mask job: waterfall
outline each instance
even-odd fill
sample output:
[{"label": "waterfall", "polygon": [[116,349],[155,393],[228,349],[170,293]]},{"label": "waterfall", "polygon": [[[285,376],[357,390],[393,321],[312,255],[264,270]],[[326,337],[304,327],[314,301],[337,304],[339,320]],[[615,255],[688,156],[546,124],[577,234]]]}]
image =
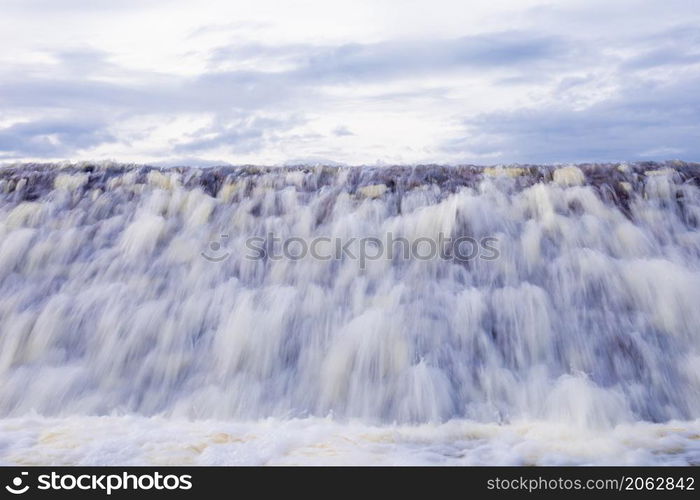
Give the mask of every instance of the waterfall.
[{"label": "waterfall", "polygon": [[[332,416],[335,420],[358,419],[369,424],[445,422],[454,419],[504,424],[525,418],[561,422],[586,428],[609,427],[624,423],[698,419],[700,412],[700,166],[678,162],[564,166],[266,167],[167,168],[112,164],[10,165],[0,171],[0,417],[15,418],[30,414],[47,417],[126,415],[238,420]],[[451,255],[407,256],[403,251],[446,239],[488,243],[467,259]],[[350,252],[323,256],[272,254],[291,240],[300,248],[312,241],[352,243]],[[378,258],[376,244],[389,235],[407,245]],[[362,238],[373,240],[372,258],[358,258]]]}]

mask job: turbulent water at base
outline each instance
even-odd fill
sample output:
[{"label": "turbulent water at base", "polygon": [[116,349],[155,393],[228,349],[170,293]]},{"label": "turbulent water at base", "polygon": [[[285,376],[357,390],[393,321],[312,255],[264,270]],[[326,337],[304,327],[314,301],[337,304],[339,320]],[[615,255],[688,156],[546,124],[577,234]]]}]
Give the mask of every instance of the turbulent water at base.
[{"label": "turbulent water at base", "polygon": [[[589,429],[700,418],[700,165],[677,163],[494,167],[226,167],[206,169],[110,165],[19,165],[0,168],[0,416],[7,419],[113,415],[231,421],[302,418],[382,424],[439,424],[455,419],[502,425],[530,419]],[[250,259],[245,252],[245,239],[272,234],[282,237],[381,238],[388,233],[413,241],[440,235],[497,238],[498,259],[376,259],[361,266],[357,259]],[[220,263],[202,257],[219,242]]]}]

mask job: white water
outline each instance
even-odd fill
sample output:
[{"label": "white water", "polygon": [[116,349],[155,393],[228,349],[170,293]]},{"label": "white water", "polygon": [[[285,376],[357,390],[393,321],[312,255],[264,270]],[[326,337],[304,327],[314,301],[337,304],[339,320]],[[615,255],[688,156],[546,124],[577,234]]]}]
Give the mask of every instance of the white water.
[{"label": "white water", "polygon": [[525,421],[505,425],[452,419],[444,424],[392,425],[373,426],[362,422],[340,422],[327,418],[283,419],[264,419],[253,421],[187,421],[174,418],[125,416],[119,417],[75,417],[59,419],[28,416],[15,419],[0,420],[0,464],[39,465],[43,464],[70,465],[356,465],[469,465],[489,464],[510,465],[680,465],[700,463],[700,420],[654,424],[639,422],[619,425],[609,429],[583,429],[562,423]]},{"label": "white water", "polygon": [[[697,167],[680,164],[511,169],[445,168],[349,169],[344,168],[176,170],[111,167],[14,167],[0,170],[0,412],[0,460],[7,462],[90,463],[223,463],[334,462],[371,463],[697,463],[700,408],[700,196]],[[246,260],[244,239],[271,232],[281,237],[383,237],[387,232],[410,239],[448,235],[498,238],[499,260],[460,262],[441,260],[375,260],[362,269],[357,260]],[[190,456],[182,450],[216,432],[238,435],[261,434],[263,440],[246,448],[232,445]],[[216,264],[201,257],[211,241],[222,241],[227,258]],[[336,454],[288,456],[329,440]],[[68,451],[57,451],[46,434],[57,433]],[[109,451],[113,435],[125,443],[121,454]],[[393,436],[385,448],[369,444],[385,435]]]}]

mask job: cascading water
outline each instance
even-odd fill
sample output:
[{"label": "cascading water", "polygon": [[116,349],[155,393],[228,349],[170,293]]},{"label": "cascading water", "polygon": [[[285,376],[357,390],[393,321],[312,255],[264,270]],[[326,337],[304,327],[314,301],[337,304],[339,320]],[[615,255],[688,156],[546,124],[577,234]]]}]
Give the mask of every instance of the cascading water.
[{"label": "cascading water", "polygon": [[[544,422],[588,431],[684,420],[692,443],[700,408],[700,166],[676,162],[663,164],[584,165],[563,167],[328,167],[173,169],[115,165],[23,165],[0,168],[0,414],[6,422],[107,416],[136,419],[154,416],[168,422],[211,420],[216,422],[299,421],[372,426],[399,425],[404,431],[418,424],[444,428],[460,421],[496,429],[520,422]],[[266,254],[250,257],[250,239],[281,239],[349,241],[355,238],[385,238],[387,233],[412,243],[450,238],[491,239],[495,258],[402,258],[399,251],[390,258],[271,258]],[[700,459],[700,448],[684,447],[687,462]]]}]

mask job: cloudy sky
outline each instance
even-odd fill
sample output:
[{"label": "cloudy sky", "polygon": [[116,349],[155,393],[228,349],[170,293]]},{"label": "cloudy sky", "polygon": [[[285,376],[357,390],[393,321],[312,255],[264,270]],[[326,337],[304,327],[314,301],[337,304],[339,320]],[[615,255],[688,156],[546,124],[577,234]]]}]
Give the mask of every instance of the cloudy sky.
[{"label": "cloudy sky", "polygon": [[170,164],[338,162],[352,164],[425,163],[506,163],[662,159],[700,160],[700,3],[696,0],[485,0],[321,1],[0,0],[0,161],[37,160],[112,160]]}]

